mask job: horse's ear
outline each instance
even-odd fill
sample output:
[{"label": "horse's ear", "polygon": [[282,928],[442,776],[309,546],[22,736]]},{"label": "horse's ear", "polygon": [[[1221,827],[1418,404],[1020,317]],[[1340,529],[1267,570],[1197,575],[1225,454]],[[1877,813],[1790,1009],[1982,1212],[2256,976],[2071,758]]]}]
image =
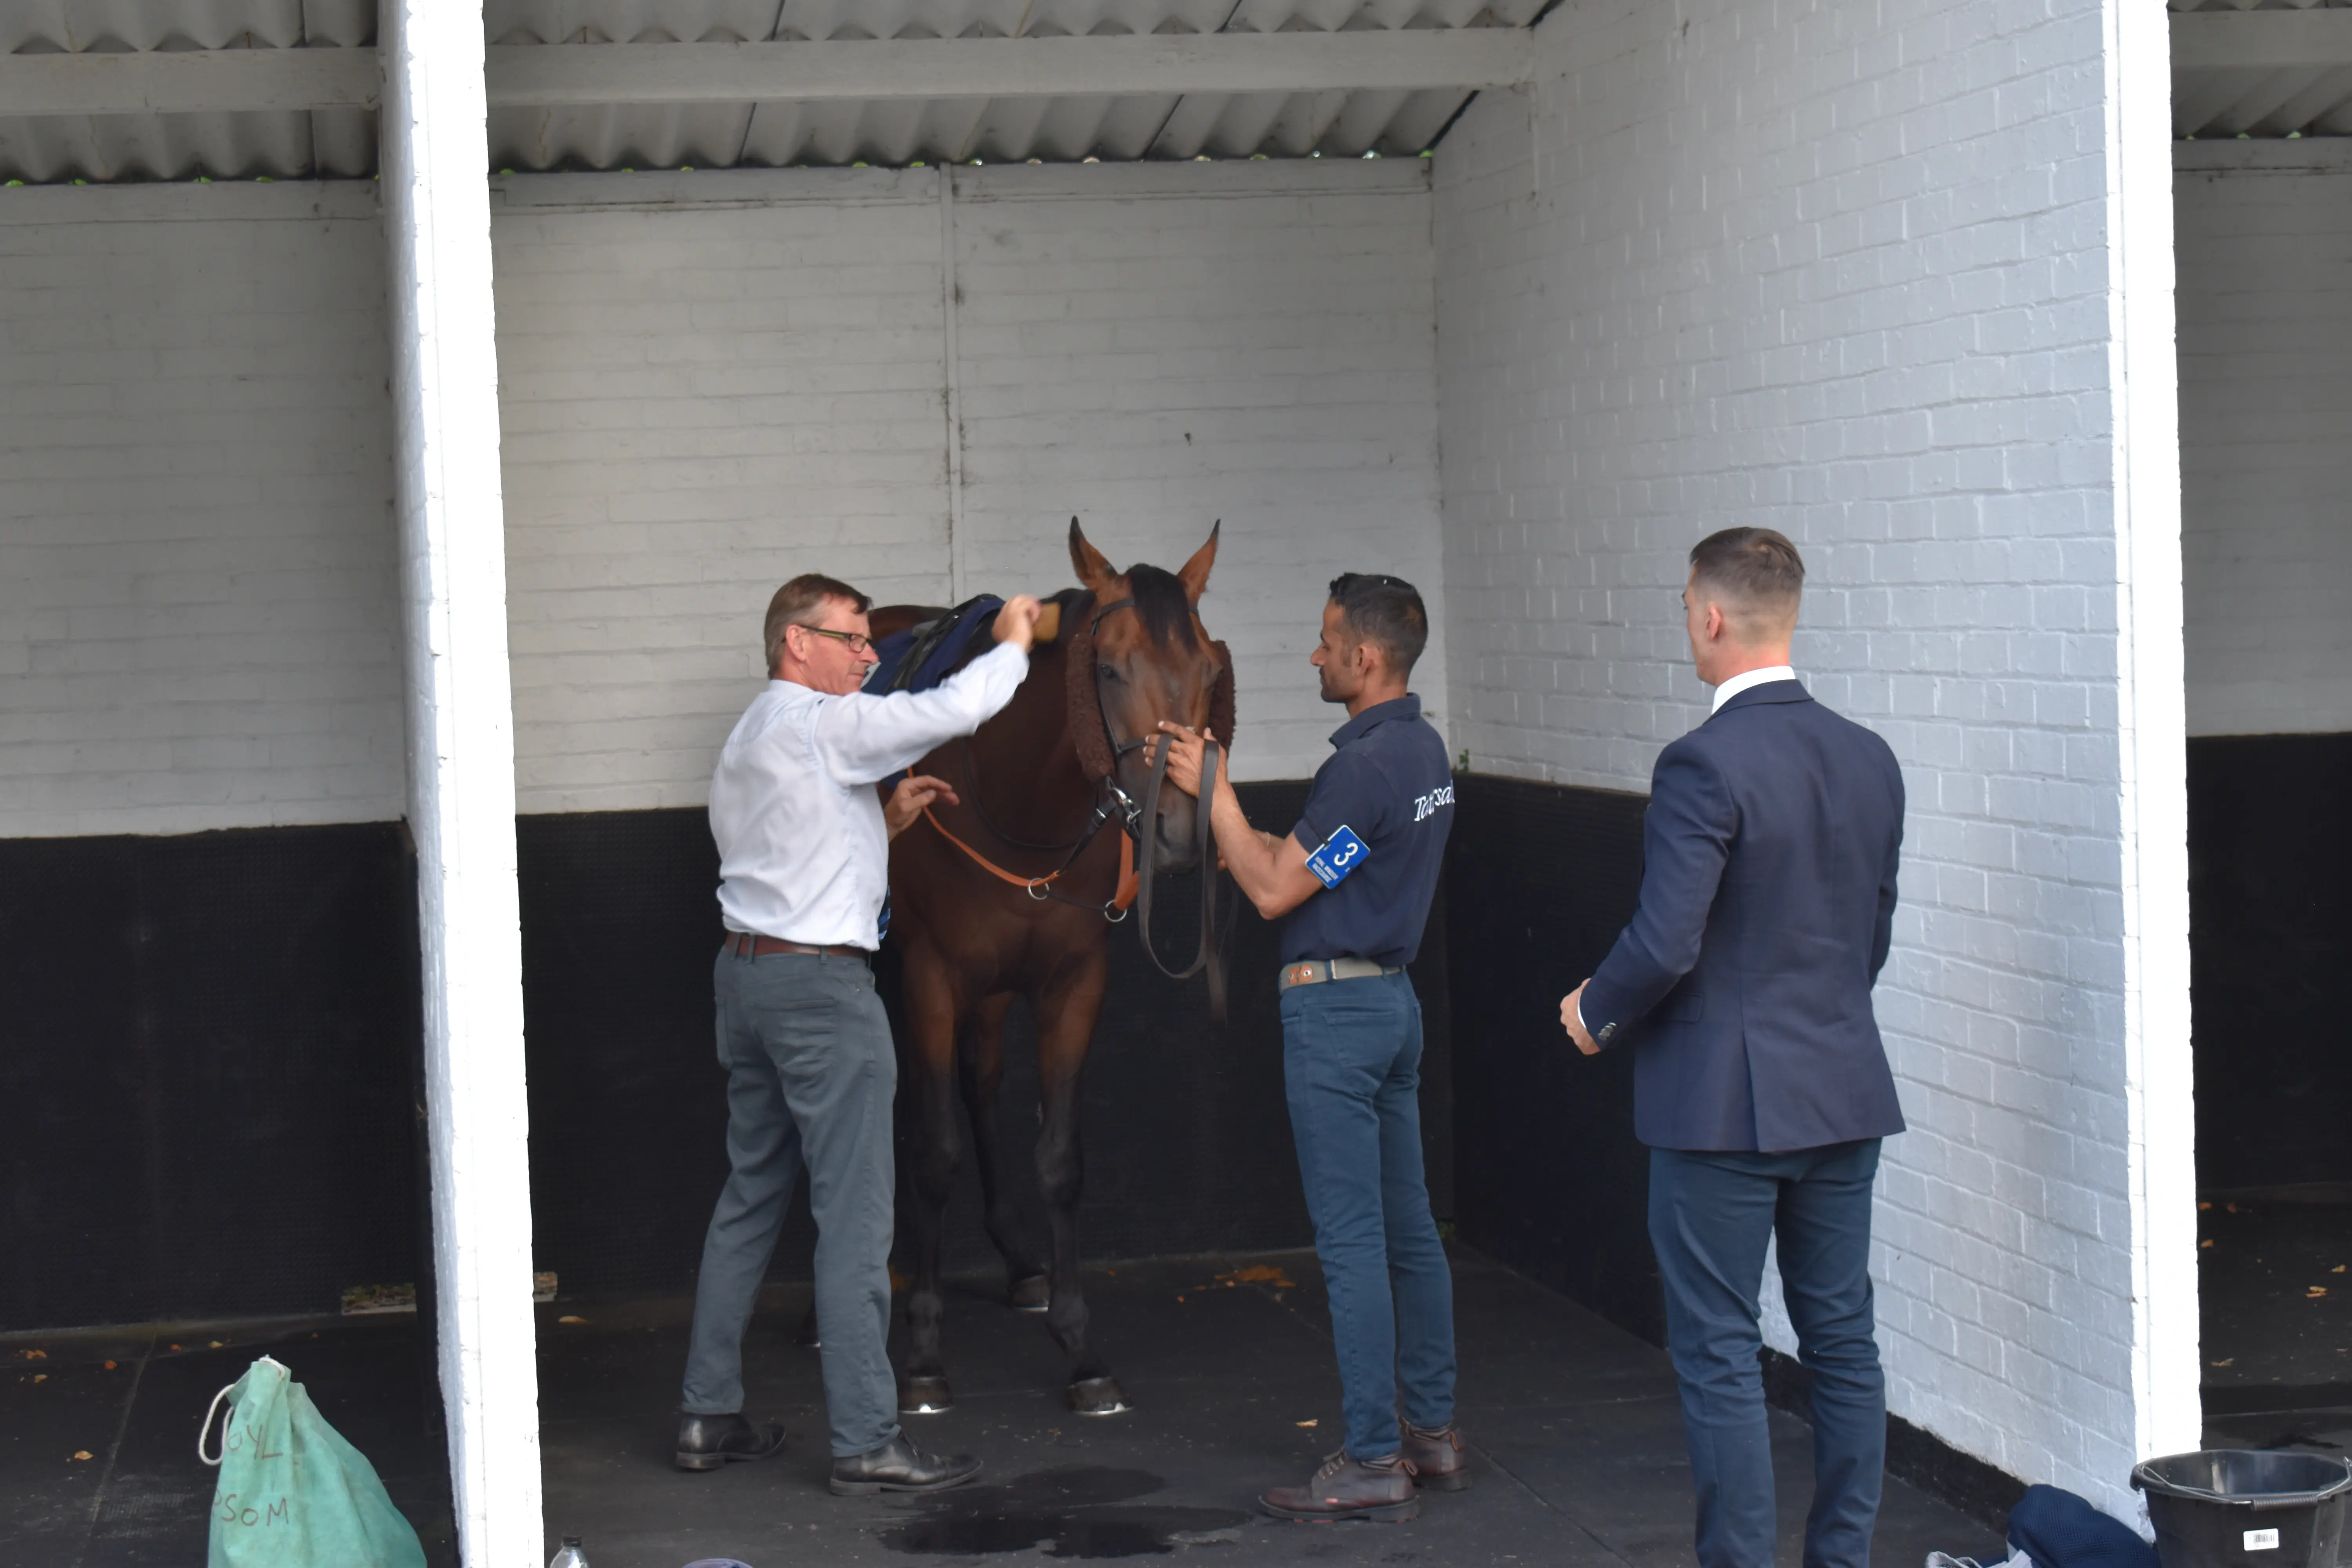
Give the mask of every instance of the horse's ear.
[{"label": "horse's ear", "polygon": [[1071,560],[1082,585],[1099,594],[1117,574],[1106,557],[1085,538],[1077,518],[1074,516],[1071,521],[1068,542]]},{"label": "horse's ear", "polygon": [[1202,595],[1215,559],[1222,523],[1220,519],[1213,527],[1209,539],[1176,574],[1183,584],[1189,604],[1196,605]]}]

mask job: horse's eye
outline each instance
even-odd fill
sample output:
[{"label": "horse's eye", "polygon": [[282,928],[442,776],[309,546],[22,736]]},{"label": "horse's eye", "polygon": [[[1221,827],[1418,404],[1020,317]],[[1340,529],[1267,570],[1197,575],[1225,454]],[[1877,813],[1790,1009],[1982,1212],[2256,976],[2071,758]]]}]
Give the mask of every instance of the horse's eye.
[{"label": "horse's eye", "polygon": [[1097,674],[1099,678],[1115,681],[1120,679],[1118,672],[1114,667],[1107,663],[1097,665]]}]

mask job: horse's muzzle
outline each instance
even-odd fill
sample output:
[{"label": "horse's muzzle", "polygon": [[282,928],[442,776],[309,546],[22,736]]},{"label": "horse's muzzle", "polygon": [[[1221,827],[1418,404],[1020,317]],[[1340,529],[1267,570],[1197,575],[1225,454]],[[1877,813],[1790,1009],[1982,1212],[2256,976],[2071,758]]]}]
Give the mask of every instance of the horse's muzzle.
[{"label": "horse's muzzle", "polygon": [[1185,874],[1197,868],[1200,860],[1197,803],[1171,788],[1161,793],[1160,820],[1152,826],[1150,848],[1153,868],[1160,873]]}]

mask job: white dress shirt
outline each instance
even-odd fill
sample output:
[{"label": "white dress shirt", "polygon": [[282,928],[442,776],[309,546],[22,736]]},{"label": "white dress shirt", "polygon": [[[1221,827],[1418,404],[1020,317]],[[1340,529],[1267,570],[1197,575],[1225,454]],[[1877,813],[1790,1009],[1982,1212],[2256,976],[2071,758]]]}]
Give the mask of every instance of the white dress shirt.
[{"label": "white dress shirt", "polygon": [[[1788,665],[1776,665],[1749,670],[1727,679],[1715,688],[1710,713],[1720,710],[1727,701],[1747,689],[1770,682],[1795,679],[1793,668]],[[1580,998],[1575,1010],[1580,1026],[1584,1023]]]},{"label": "white dress shirt", "polygon": [[943,742],[971,732],[1007,705],[1028,671],[1028,655],[1015,645],[1001,644],[935,689],[920,693],[828,695],[792,682],[772,679],[740,720],[723,748],[709,791],[709,821],[721,859],[719,898],[726,928],[813,945],[879,946],[878,921],[887,889],[887,833],[876,784],[910,766]]},{"label": "white dress shirt", "polygon": [[1716,687],[1710,712],[1719,710],[1727,700],[1744,691],[1762,684],[1795,679],[1793,668],[1788,665],[1776,665],[1749,670],[1727,679]]}]

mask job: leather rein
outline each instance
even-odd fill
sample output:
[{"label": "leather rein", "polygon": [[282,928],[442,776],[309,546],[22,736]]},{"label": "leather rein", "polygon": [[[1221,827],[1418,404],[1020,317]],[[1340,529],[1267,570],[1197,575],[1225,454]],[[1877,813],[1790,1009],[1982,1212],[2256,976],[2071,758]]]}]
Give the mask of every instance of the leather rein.
[{"label": "leather rein", "polygon": [[[931,826],[980,868],[1039,901],[1055,900],[1095,910],[1112,924],[1123,921],[1131,905],[1139,910],[1139,933],[1146,952],[1165,975],[1181,980],[1206,971],[1213,1017],[1221,1024],[1226,1016],[1226,983],[1217,933],[1216,859],[1211,813],[1218,772],[1219,743],[1205,739],[1197,815],[1198,844],[1202,882],[1199,947],[1191,963],[1178,971],[1162,963],[1151,941],[1155,857],[1138,852],[1148,824],[1155,832],[1173,738],[1163,734],[1119,741],[1110,728],[1093,655],[1094,638],[1103,619],[1116,611],[1137,608],[1132,596],[1096,606],[1083,636],[1072,635],[1066,658],[1088,665],[1087,689],[1108,759],[1097,759],[1090,745],[1079,746],[1082,767],[1097,780],[1097,802],[1087,822],[1067,845],[1034,845],[1013,837],[994,826],[981,804],[976,764],[967,738],[964,761],[974,813],[993,836],[1015,847],[1069,851],[1055,870],[1042,877],[1025,877],[1003,868],[947,828],[927,805],[922,814]],[[1100,904],[1071,898],[1055,887],[1114,818],[1121,826],[1119,880],[1113,899]],[[1120,759],[1156,742],[1150,777],[1140,804],[1120,786],[1115,773]],[[1232,680],[1230,656],[1226,657],[1222,682]]]}]

